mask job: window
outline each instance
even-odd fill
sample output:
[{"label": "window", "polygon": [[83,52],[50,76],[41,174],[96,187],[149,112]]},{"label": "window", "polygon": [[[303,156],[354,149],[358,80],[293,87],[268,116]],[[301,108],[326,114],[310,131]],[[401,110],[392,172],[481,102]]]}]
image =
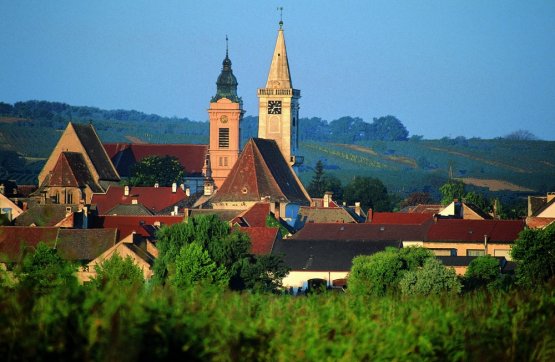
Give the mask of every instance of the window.
[{"label": "window", "polygon": [[221,157],[219,157],[218,162],[218,164],[220,167],[223,166],[223,158]]},{"label": "window", "polygon": [[227,167],[228,165],[228,157],[224,157],[223,160],[224,158],[224,166]]},{"label": "window", "polygon": [[483,256],[485,255],[485,251],[482,249],[468,249],[467,252],[467,256]]},{"label": "window", "polygon": [[457,251],[456,249],[442,248],[434,248],[430,249],[434,254],[436,256],[457,256]]},{"label": "window", "polygon": [[229,148],[229,128],[219,128],[219,147],[222,148]]},{"label": "window", "polygon": [[71,191],[67,192],[66,190],[66,204],[72,204],[73,202],[73,193]]}]

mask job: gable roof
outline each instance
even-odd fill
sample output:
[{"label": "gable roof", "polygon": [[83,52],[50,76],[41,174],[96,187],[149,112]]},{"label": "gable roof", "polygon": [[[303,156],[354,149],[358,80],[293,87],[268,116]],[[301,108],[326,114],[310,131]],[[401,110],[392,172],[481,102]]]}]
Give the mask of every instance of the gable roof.
[{"label": "gable roof", "polygon": [[59,256],[66,260],[79,261],[89,261],[94,259],[112,246],[116,244],[117,240],[117,230],[114,228],[107,228],[103,229],[59,229],[57,239],[56,246]]},{"label": "gable roof", "polygon": [[28,226],[32,225],[41,226],[53,226],[57,224],[61,221],[66,218],[66,208],[71,206],[56,204],[42,204],[40,205],[36,205],[25,211],[16,218],[14,220],[14,225],[19,226]]},{"label": "gable roof", "polygon": [[136,233],[144,237],[151,239],[155,238],[155,232],[160,228],[154,224],[162,226],[165,225],[172,225],[183,221],[183,216],[177,216],[159,215],[149,216],[145,215],[135,216],[106,215],[98,217],[96,227],[105,228],[118,228],[118,240],[122,240],[131,234]]},{"label": "gable roof", "polygon": [[551,224],[551,223],[555,222],[555,218],[537,217],[532,216],[526,218],[526,225],[530,228],[544,228]]},{"label": "gable roof", "polygon": [[20,261],[26,252],[30,251],[34,251],[39,242],[44,242],[49,245],[53,246],[57,237],[58,228],[54,227],[34,227],[12,226],[4,227],[0,226],[0,261]]},{"label": "gable roof", "polygon": [[433,214],[427,213],[411,213],[389,212],[373,212],[369,211],[367,221],[368,223],[385,224],[422,224],[433,220]]},{"label": "gable roof", "polygon": [[437,222],[432,223],[428,231],[427,237],[427,241],[446,241],[469,242],[483,242],[486,234],[488,238],[488,242],[495,242],[510,243],[517,239],[519,234],[524,228],[525,224],[523,220],[476,220],[454,219],[438,219]]},{"label": "gable roof", "polygon": [[212,199],[212,203],[231,201],[259,201],[263,198],[269,198],[269,202],[294,203],[308,206],[310,199],[305,189],[284,158],[277,144],[274,140],[251,138],[247,143],[225,181]]},{"label": "gable roof", "polygon": [[154,213],[159,212],[189,198],[184,191],[178,187],[175,193],[172,191],[172,187],[130,187],[128,196],[124,196],[124,187],[120,186],[110,186],[105,194],[94,194],[90,204],[97,204],[98,214],[103,214],[114,208],[117,204],[126,205],[131,205],[135,200]]},{"label": "gable roof", "polygon": [[121,180],[118,174],[100,141],[99,137],[91,124],[79,124],[70,122],[74,129],[89,158],[93,164],[99,176],[99,180],[116,181]]},{"label": "gable roof", "polygon": [[417,225],[392,225],[368,223],[356,224],[320,223],[307,223],[303,228],[287,240],[331,240],[354,241],[419,241],[425,239],[429,225],[425,224]]},{"label": "gable roof", "polygon": [[552,198],[550,201],[546,202],[543,206],[536,210],[536,211],[533,215],[533,216],[544,217],[545,215],[542,216],[542,214],[546,213],[547,210],[552,209],[555,207],[555,198]]},{"label": "gable roof", "polygon": [[385,250],[386,247],[394,247],[399,248],[402,244],[397,241],[375,241],[331,239],[322,240],[290,239],[277,240],[271,254],[278,255],[283,255],[284,263],[295,271],[350,271],[353,258],[359,255],[371,255],[377,252]]},{"label": "gable roof", "polygon": [[263,227],[243,227],[239,230],[249,235],[251,243],[251,253],[258,255],[270,254],[274,245],[275,241],[279,238],[280,233],[279,228]]},{"label": "gable roof", "polygon": [[444,210],[444,206],[440,204],[419,204],[415,206],[410,206],[406,208],[406,212],[411,213],[429,213],[434,214],[439,213],[443,208]]},{"label": "gable roof", "polygon": [[248,209],[242,212],[234,218],[233,217],[232,224],[237,223],[243,226],[254,227],[266,227],[266,219],[270,212],[270,204],[267,202],[259,202],[254,204]]},{"label": "gable roof", "polygon": [[118,204],[111,209],[104,213],[107,215],[153,215],[154,213],[141,204]]},{"label": "gable roof", "polygon": [[113,143],[109,144],[104,144],[104,147],[120,175],[126,177],[130,176],[131,167],[136,163],[148,156],[172,156],[177,158],[185,170],[185,175],[190,177],[195,176],[202,176],[202,172],[208,150],[208,145],[194,144],[140,144],[118,143]]},{"label": "gable roof", "polygon": [[81,153],[73,152],[62,152],[59,157],[55,165],[49,178],[47,178],[47,182],[48,186],[71,187],[82,187],[89,186],[93,192],[103,192],[103,189],[94,180]]},{"label": "gable roof", "polygon": [[297,215],[297,220],[295,224],[296,227],[301,227],[306,223],[357,223],[358,221],[349,211],[342,207],[309,207],[301,206]]}]

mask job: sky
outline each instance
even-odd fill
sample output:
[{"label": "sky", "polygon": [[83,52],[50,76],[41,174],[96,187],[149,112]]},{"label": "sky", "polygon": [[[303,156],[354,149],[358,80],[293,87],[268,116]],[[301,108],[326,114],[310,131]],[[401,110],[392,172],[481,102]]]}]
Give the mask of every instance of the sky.
[{"label": "sky", "polygon": [[284,30],[293,85],[302,92],[300,116],[321,118],[330,121],[343,116],[359,117],[370,123],[375,116],[395,115],[411,133],[430,138],[465,136],[487,138],[502,136],[519,129],[525,129],[546,140],[555,140],[555,1],[464,0],[412,1],[348,1],[236,1],[51,0],[0,0],[0,101],[11,103],[33,99],[64,102],[72,105],[93,106],[105,109],[125,109],[206,121],[210,98],[216,93],[216,83],[225,55],[225,36],[229,36],[229,54],[247,115],[258,115],[257,89],[265,86],[277,33],[280,14],[277,8],[283,7]]}]

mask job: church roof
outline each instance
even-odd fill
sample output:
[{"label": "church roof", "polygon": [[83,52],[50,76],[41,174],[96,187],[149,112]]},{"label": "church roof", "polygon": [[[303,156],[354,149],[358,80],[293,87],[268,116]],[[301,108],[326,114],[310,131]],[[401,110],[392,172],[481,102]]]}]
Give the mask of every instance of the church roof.
[{"label": "church roof", "polygon": [[104,144],[104,148],[121,176],[126,177],[130,176],[130,170],[133,165],[148,156],[172,156],[177,158],[185,170],[185,175],[189,177],[196,176],[202,176],[202,171],[208,150],[208,145],[194,144],[140,144],[118,143]]},{"label": "church roof", "polygon": [[276,142],[272,140],[257,138],[251,138],[245,146],[237,161],[224,182],[211,201],[214,203],[232,201],[259,201],[263,198],[269,198],[269,202],[294,203],[309,205],[309,198],[304,188],[282,155]]},{"label": "church roof", "polygon": [[83,187],[88,185],[93,192],[103,192],[102,188],[95,182],[91,174],[83,156],[81,153],[73,152],[62,152],[60,155],[49,179],[47,179],[48,186],[71,187]]},{"label": "church roof", "polygon": [[115,181],[119,181],[120,179],[112,163],[100,141],[92,125],[90,124],[84,124],[70,123],[73,127],[83,147],[86,151],[89,158],[93,164],[99,176],[99,180]]},{"label": "church roof", "polygon": [[266,88],[293,88],[289,67],[283,30],[280,23],[280,28],[278,31],[278,35],[267,81]]}]

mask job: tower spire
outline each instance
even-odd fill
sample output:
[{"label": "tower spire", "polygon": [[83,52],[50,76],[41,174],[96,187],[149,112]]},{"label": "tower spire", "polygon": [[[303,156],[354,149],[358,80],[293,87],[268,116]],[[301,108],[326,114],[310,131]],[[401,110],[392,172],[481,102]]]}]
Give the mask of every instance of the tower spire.
[{"label": "tower spire", "polygon": [[228,55],[228,37],[226,33],[226,58],[230,57]]},{"label": "tower spire", "polygon": [[283,7],[278,7],[277,10],[280,11],[280,17],[279,26],[281,30],[283,27],[283,22],[282,18],[283,12]]}]

